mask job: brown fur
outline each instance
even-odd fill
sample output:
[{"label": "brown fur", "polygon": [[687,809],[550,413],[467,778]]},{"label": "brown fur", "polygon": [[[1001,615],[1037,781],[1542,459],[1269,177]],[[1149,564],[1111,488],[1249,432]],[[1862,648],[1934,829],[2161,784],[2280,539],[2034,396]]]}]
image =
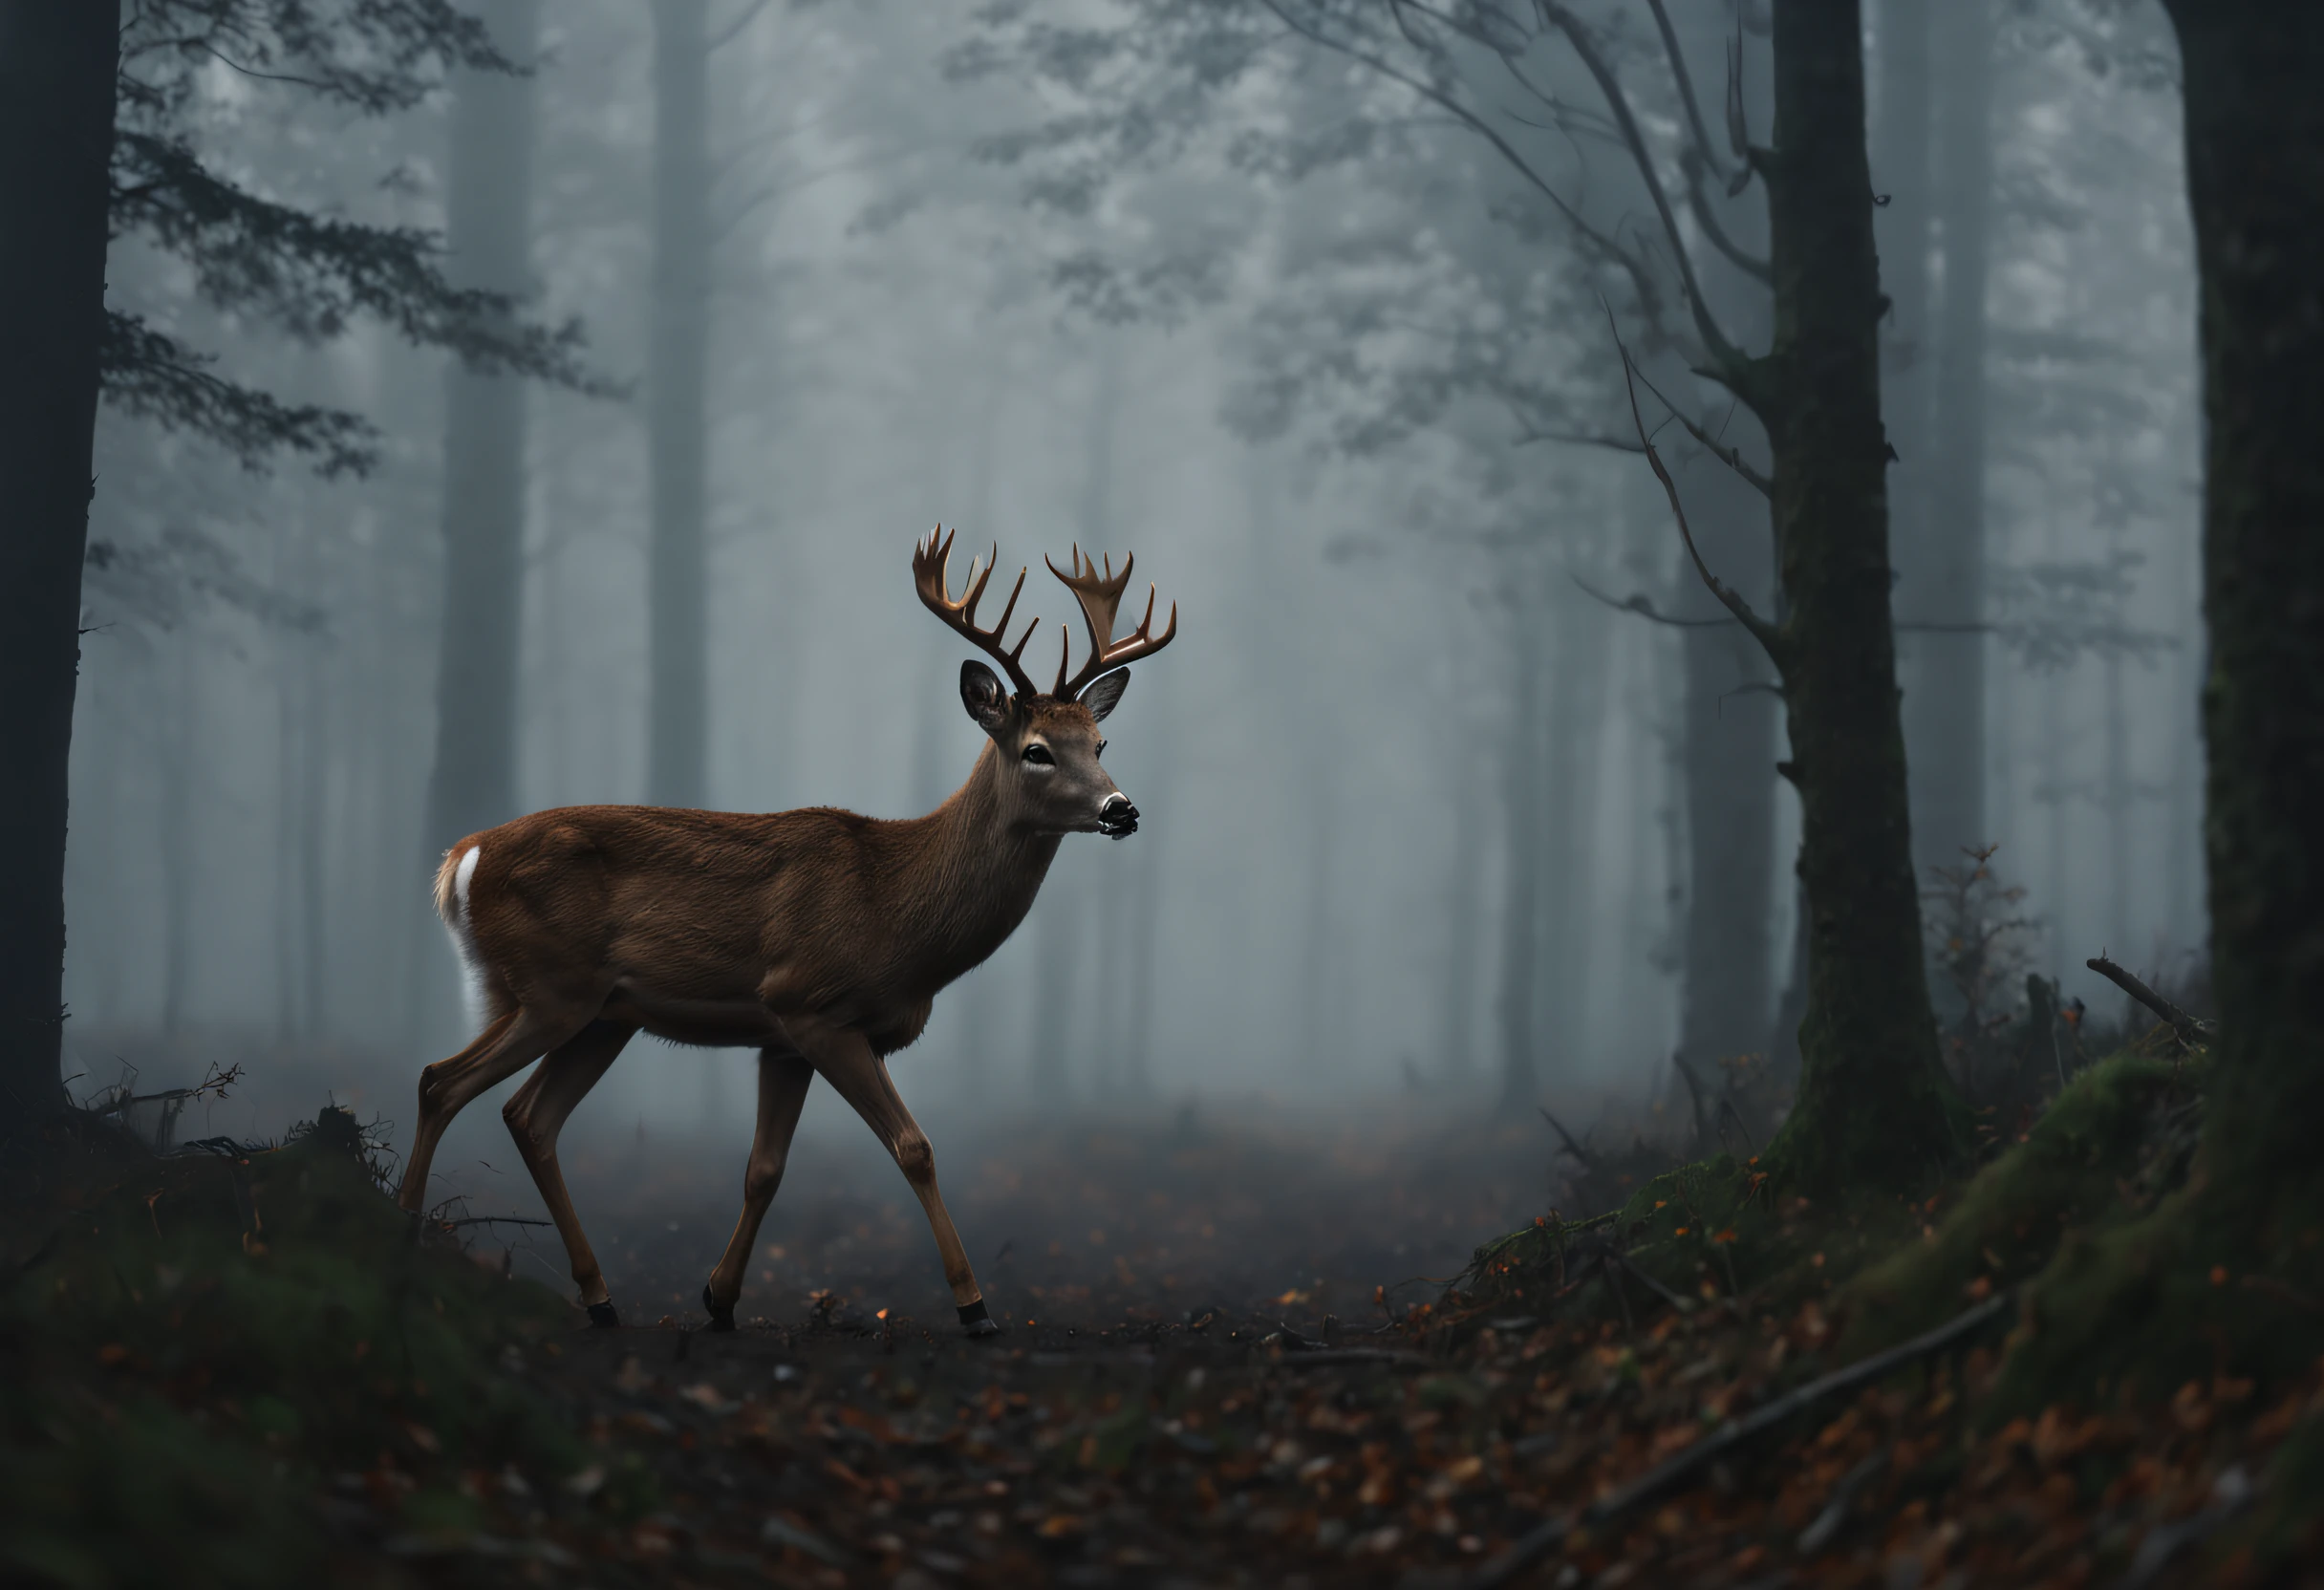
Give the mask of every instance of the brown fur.
[{"label": "brown fur", "polygon": [[466,927],[494,1016],[508,1002],[551,1005],[621,1021],[683,1043],[732,1045],[780,1042],[783,1017],[807,1014],[865,1036],[883,1056],[914,1042],[924,1027],[937,992],[990,956],[1028,913],[1065,830],[1093,827],[1096,807],[1115,790],[1095,761],[1096,723],[1080,704],[1035,698],[1011,727],[1010,763],[1036,735],[1059,757],[1050,784],[1072,781],[1065,795],[1089,813],[1084,824],[1051,801],[1026,802],[1022,765],[1002,766],[1000,743],[985,746],[967,784],[929,815],[889,822],[824,806],[756,815],[636,806],[573,806],[538,812],[462,840],[447,855],[436,882],[438,911],[454,923],[453,873],[467,849],[483,849],[470,886]]},{"label": "brown fur", "polygon": [[[998,697],[997,680],[972,667],[995,693],[977,701],[989,736],[966,783],[931,814],[889,822],[829,807],[746,815],[639,806],[572,806],[535,813],[461,840],[435,876],[435,902],[484,989],[487,1021],[470,1047],[422,1073],[420,1120],[399,1197],[415,1214],[423,1206],[432,1153],[454,1114],[478,1093],[547,1055],[503,1112],[566,1243],[585,1303],[603,1303],[607,1290],[556,1167],[560,1125],[637,1029],[694,1045],[757,1045],[762,1051],[760,1123],[745,1183],[744,1213],[705,1294],[730,1310],[811,1076],[825,1076],[884,1140],[925,1207],[962,1318],[982,1320],[981,1295],[936,1186],[933,1151],[889,1081],[883,1058],[921,1035],[938,991],[990,956],[1026,915],[1065,832],[1100,830],[1099,810],[1120,794],[1100,764],[1097,719],[1080,700]],[[481,849],[463,913],[455,878],[463,856]],[[1052,760],[1040,767],[1023,760],[1036,741]]]}]

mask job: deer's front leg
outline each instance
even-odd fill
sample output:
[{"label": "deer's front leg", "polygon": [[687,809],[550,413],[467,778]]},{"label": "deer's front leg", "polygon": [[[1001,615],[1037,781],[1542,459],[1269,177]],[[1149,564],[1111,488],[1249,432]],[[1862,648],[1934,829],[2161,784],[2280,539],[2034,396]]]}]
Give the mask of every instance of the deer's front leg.
[{"label": "deer's front leg", "polygon": [[866,1122],[891,1152],[924,1208],[933,1231],[960,1321],[971,1337],[996,1336],[1000,1329],[992,1321],[963,1246],[937,1189],[932,1146],[898,1095],[884,1063],[860,1034],[802,1021],[785,1021],[785,1027],[817,1072],[823,1075]]}]

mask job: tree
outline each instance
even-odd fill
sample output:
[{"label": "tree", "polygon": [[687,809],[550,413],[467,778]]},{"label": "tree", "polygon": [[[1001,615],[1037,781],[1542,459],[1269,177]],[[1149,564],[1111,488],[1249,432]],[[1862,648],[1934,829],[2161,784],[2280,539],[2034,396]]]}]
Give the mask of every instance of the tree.
[{"label": "tree", "polygon": [[2210,662],[2203,698],[2213,988],[2218,1007],[2199,1151],[2185,1186],[2144,1215],[2060,1252],[2025,1304],[2032,1330],[2009,1365],[2018,1390],[2044,1399],[2089,1388],[2101,1375],[2138,1373],[2148,1395],[2165,1395],[2191,1374],[2302,1374],[2314,1363],[2313,1300],[2324,1272],[2324,1197],[2312,1127],[2324,1101],[2324,841],[2313,815],[2324,770],[2324,282],[2314,264],[2324,247],[2324,108],[2313,89],[2324,68],[2324,13],[2258,0],[2165,0],[2182,51],[2187,175],[2201,286],[2198,317],[2206,418],[2203,552]]},{"label": "tree", "polygon": [[0,1133],[46,1114],[57,1101],[65,930],[63,897],[69,753],[78,658],[79,579],[86,545],[100,351],[105,337],[104,273],[119,20],[118,4],[11,0],[0,7],[0,499],[9,505],[9,529],[0,538],[0,693],[14,716],[0,770],[0,811],[11,833],[0,869]]},{"label": "tree", "polygon": [[11,512],[0,567],[0,679],[15,720],[0,796],[15,838],[0,870],[0,1130],[28,1126],[60,1103],[63,856],[81,593],[97,398],[211,442],[254,468],[288,451],[332,472],[360,471],[370,461],[370,427],[349,412],[288,402],[235,381],[135,308],[105,303],[109,239],[132,234],[182,263],[204,300],[312,342],[335,338],[358,314],[383,319],[411,340],[448,348],[475,365],[583,383],[575,328],[543,329],[510,319],[506,296],[458,288],[445,278],[430,233],[321,214],[254,193],[203,159],[196,125],[204,74],[222,65],[268,92],[280,83],[363,115],[385,115],[420,104],[452,64],[508,71],[475,21],[441,0],[140,0],[125,21],[116,0],[9,0],[0,7],[0,283],[10,312],[0,341],[0,483]]},{"label": "tree", "polygon": [[2324,12],[2254,0],[2166,0],[2183,50],[2188,179],[2202,287],[2199,320],[2206,424],[2204,521],[2205,607],[2212,655],[2204,697],[2213,977],[2222,1027],[2206,1121],[2213,1211],[2229,1218],[2210,1229],[2256,1237],[2318,1261],[2298,1240],[2320,1211],[2312,1127],[2324,1104],[2324,837],[2315,821],[2316,791],[2324,785],[2324,107],[2313,89],[2324,70]]},{"label": "tree", "polygon": [[[1700,445],[1766,493],[1772,505],[1779,589],[1773,616],[1762,615],[1688,544],[1706,585],[1775,665],[1790,730],[1790,757],[1776,767],[1800,792],[1808,972],[1797,1100],[1770,1161],[1803,1192],[1915,1184],[1964,1148],[1959,1104],[1940,1066],[1919,935],[1895,664],[1877,343],[1883,304],[1874,244],[1860,9],[1854,0],[1775,0],[1770,23],[1775,143],[1752,144],[1739,75],[1730,80],[1727,150],[1713,147],[1680,39],[1661,0],[1649,0],[1655,37],[1579,5],[1475,0],[1431,9],[1365,0],[1256,0],[1235,7],[1150,0],[1115,32],[1023,22],[1022,7],[1001,12],[1020,57],[1080,97],[1067,115],[996,148],[1003,157],[1044,160],[1047,191],[1087,205],[1115,169],[1166,159],[1195,136],[1199,115],[1288,44],[1403,97],[1405,108],[1479,138],[1517,179],[1532,226],[1560,231],[1586,283],[1624,301],[1646,359],[1681,358],[1760,422],[1768,462],[1724,440],[1718,414],[1686,389],[1661,404]],[[1582,205],[1552,162],[1573,149],[1613,147],[1627,161],[1654,244],[1637,238],[1634,208],[1612,215]],[[1773,298],[1768,349],[1754,355],[1721,323],[1698,261],[1715,255],[1768,285]],[[1243,144],[1317,164],[1412,140],[1411,116],[1395,135],[1308,128],[1246,134]],[[1709,191],[1719,183],[1740,195],[1755,181],[1766,191],[1767,256],[1755,256],[1723,225]],[[1567,391],[1529,425],[1533,435],[1633,446]],[[1661,57],[1652,107],[1675,135],[1648,129],[1625,72]],[[1503,95],[1518,95],[1545,140],[1521,147]],[[1079,280],[1114,284],[1124,277],[1072,262]]]}]

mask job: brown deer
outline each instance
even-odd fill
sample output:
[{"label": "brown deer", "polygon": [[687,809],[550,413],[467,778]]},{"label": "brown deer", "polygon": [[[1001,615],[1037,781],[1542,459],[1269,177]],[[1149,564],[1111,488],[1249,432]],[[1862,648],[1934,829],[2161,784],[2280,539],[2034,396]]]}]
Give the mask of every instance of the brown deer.
[{"label": "brown deer", "polygon": [[758,1112],[740,1220],[702,1294],[713,1329],[730,1330],[746,1266],[813,1077],[823,1075],[888,1147],[926,1211],[963,1327],[974,1337],[997,1332],[936,1181],[932,1148],[892,1083],[885,1058],[921,1035],[937,992],[989,956],[1027,914],[1064,834],[1094,831],[1119,840],[1135,831],[1139,812],[1102,768],[1099,725],[1122,698],[1129,662],[1157,653],[1175,636],[1176,613],[1153,635],[1153,590],[1137,630],[1116,642],[1112,628],[1133,560],[1116,576],[1073,550],[1071,574],[1049,568],[1078,600],[1089,633],[1089,655],[1068,678],[1069,633],[1051,689],[1037,691],[1021,663],[1039,620],[1010,648],[1003,641],[1026,571],[991,630],[974,621],[994,565],[973,563],[961,600],[951,599],[946,565],[954,538],[939,529],[914,549],[913,574],[923,604],[1006,670],[1013,693],[980,661],[964,661],[958,682],[966,712],[989,736],[966,782],[931,814],[887,822],[830,807],[752,815],[631,806],[565,807],[536,813],[463,839],[447,852],[435,881],[436,905],[484,999],[485,1026],[466,1049],[422,1072],[419,1124],[398,1195],[405,1211],[422,1210],[432,1157],[448,1123],[468,1101],[540,1058],[503,1113],[558,1230],[592,1323],[617,1324],[609,1291],[561,1177],[555,1147],[563,1122],[640,1029],[681,1043],[760,1048]]}]

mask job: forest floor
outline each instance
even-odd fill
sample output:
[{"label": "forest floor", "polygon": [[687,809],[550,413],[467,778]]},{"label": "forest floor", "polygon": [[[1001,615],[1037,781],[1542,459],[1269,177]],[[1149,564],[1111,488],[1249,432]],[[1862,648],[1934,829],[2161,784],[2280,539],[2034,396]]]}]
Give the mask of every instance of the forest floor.
[{"label": "forest floor", "polygon": [[[710,1334],[687,1306],[731,1219],[733,1166],[635,1182],[609,1164],[575,1181],[597,1217],[625,1327],[599,1331],[468,1226],[413,1244],[355,1154],[327,1131],[278,1153],[129,1162],[87,1185],[61,1227],[15,1234],[0,1341],[25,1373],[0,1392],[0,1576],[60,1583],[409,1583],[948,1585],[1939,1586],[2297,1582],[2324,1563],[2280,1521],[2324,1420],[2324,1386],[2197,1379],[2141,1407],[1991,1409],[2023,1257],[1993,1236],[1994,1172],[1920,1205],[1833,1214],[1792,1203],[1706,1230],[1684,1181],[1643,1191],[1633,1230],[1558,1224],[1539,1134],[1281,1133],[1185,1116],[989,1139],[946,1183],[1005,1335],[959,1338],[915,1206],[837,1191],[786,1190],[732,1334]],[[2148,1071],[2067,1111],[2074,1187],[2008,1183],[2015,1230],[2101,1221],[2090,1186],[2139,1198],[2144,1139],[2089,1150],[2091,1111],[2166,1122],[2170,1077]],[[1960,1250],[1977,1274],[1906,1311],[1964,1328],[1863,1385],[1816,1391],[1862,1352],[1863,1277]],[[1445,1286],[1473,1245],[1515,1225],[1527,1244]],[[1732,1437],[1790,1396],[1804,1401],[1752,1441]]]}]

